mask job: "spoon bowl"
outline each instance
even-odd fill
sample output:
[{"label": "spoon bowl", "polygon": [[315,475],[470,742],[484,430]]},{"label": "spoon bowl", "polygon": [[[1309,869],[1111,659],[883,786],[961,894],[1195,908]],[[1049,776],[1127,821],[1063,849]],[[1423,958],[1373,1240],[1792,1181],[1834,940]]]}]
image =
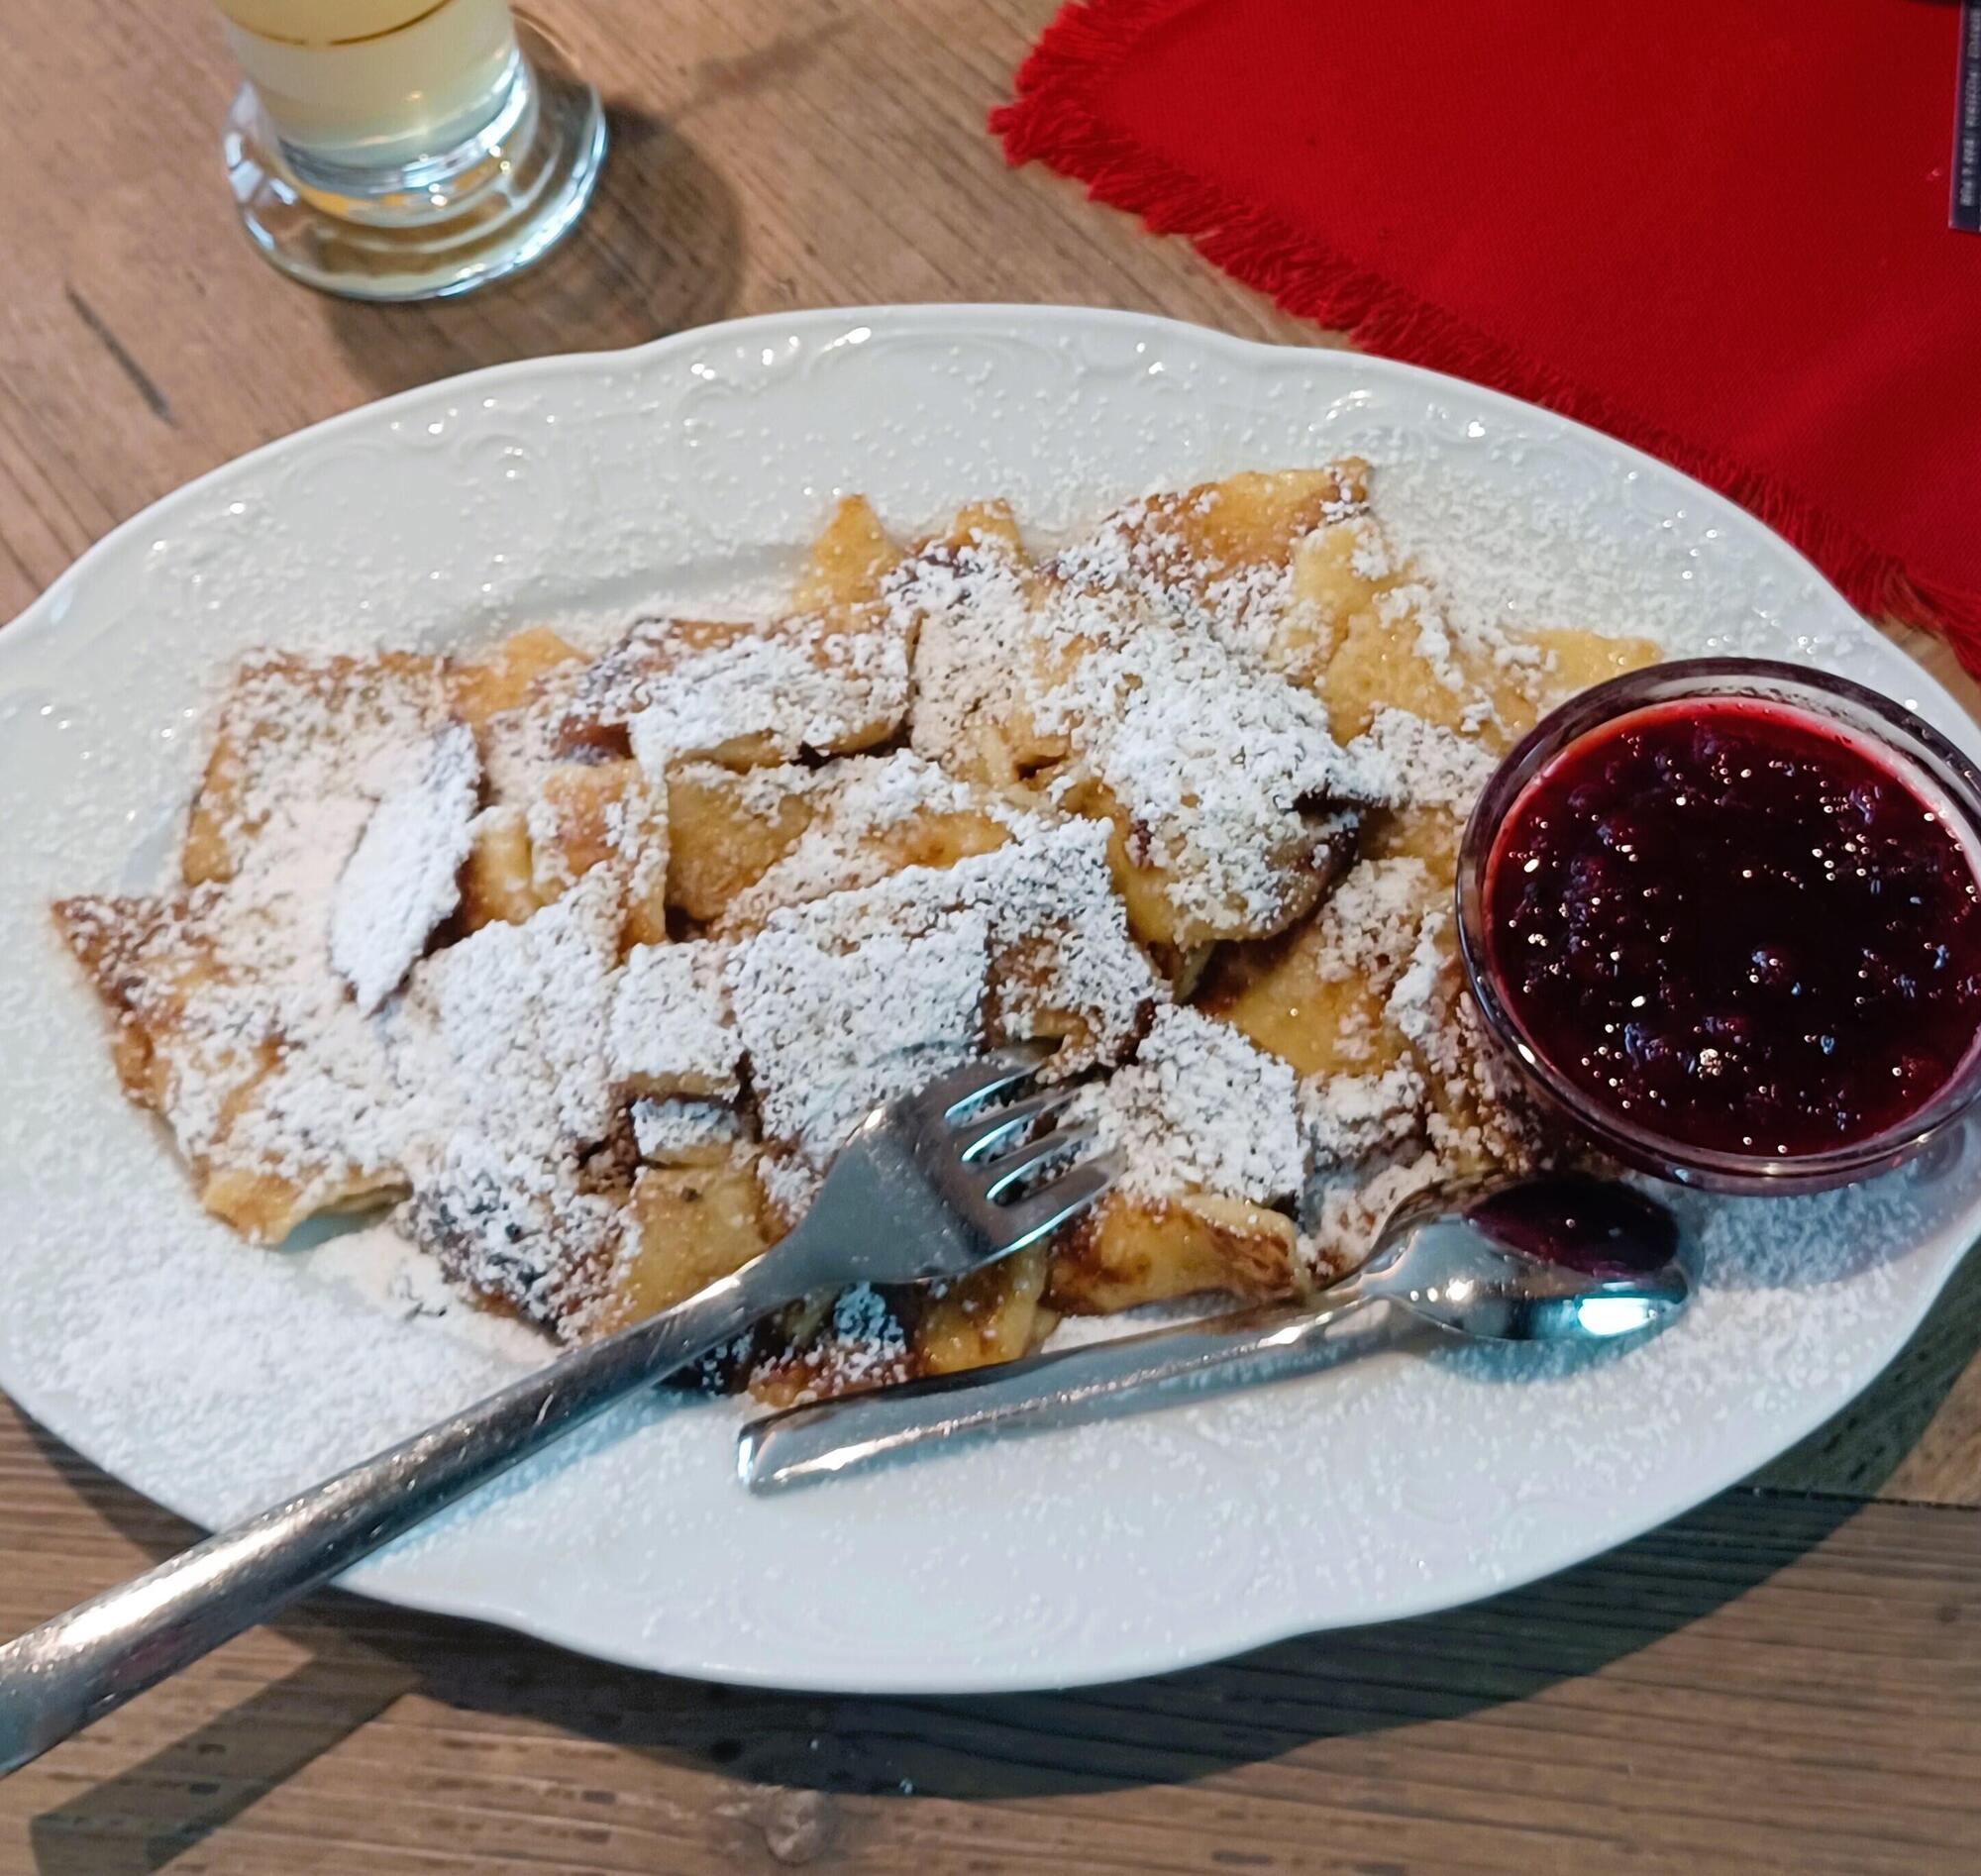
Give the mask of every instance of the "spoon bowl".
[{"label": "spoon bowl", "polygon": [[1583,1176],[1566,1175],[1443,1190],[1403,1205],[1388,1223],[1373,1257],[1352,1282],[1362,1298],[1386,1300],[1453,1334],[1507,1341],[1606,1340],[1658,1327],[1684,1307],[1692,1292],[1677,1223],[1670,1211],[1629,1186]]}]

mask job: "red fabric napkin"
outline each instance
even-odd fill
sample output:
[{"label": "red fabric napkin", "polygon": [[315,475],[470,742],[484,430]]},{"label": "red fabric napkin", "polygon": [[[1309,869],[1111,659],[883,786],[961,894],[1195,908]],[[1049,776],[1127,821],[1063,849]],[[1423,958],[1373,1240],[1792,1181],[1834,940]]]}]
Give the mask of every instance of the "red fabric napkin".
[{"label": "red fabric napkin", "polygon": [[1660,0],[1654,7],[1573,5],[1564,0],[1091,0],[1065,7],[1017,75],[1015,99],[990,118],[1012,163],[1039,157],[1159,231],[1189,235],[1206,257],[1294,312],[1351,332],[1364,347],[1486,382],[1572,415],[1657,454],[1750,507],[1804,550],[1859,608],[1941,628],[1981,672],[1981,237],[1947,227],[1959,8],[1942,0]]}]

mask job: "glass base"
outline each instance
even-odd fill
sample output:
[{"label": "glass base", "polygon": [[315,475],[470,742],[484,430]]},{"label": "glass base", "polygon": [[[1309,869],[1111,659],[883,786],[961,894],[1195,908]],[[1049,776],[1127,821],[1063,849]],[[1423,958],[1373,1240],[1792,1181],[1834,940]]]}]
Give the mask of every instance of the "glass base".
[{"label": "glass base", "polygon": [[377,301],[419,300],[459,294],[527,265],[548,251],[573,226],[595,186],[607,143],[604,110],[596,90],[577,75],[556,41],[520,15],[515,23],[520,56],[510,98],[488,129],[457,149],[390,171],[345,170],[286,152],[251,86],[243,86],[230,115],[222,146],[244,226],[261,253],[286,274],[332,294]]}]

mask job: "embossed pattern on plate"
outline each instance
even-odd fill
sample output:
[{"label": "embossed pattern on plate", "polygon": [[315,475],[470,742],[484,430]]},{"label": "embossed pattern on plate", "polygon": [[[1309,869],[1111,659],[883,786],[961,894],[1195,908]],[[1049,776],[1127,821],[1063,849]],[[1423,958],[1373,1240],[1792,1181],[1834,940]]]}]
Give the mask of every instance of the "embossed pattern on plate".
[{"label": "embossed pattern on plate", "polygon": [[[1455,381],[1338,352],[1275,350],[1133,314],[996,307],[804,313],[688,332],[636,352],[526,363],[407,393],[262,450],[172,495],[99,544],[0,639],[0,1195],[9,1223],[0,1383],[56,1433],[141,1490],[206,1524],[234,1517],[500,1381],[506,1358],[441,1322],[386,1308],[337,1274],[336,1249],[259,1254],[198,1214],[161,1141],[118,1097],[92,1006],[50,936],[42,902],[54,891],[153,883],[195,770],[205,713],[228,658],[258,643],[469,642],[504,621],[612,609],[647,595],[703,604],[787,567],[835,492],[859,486],[905,532],[968,496],[1001,492],[1041,531],[1060,530],[1144,487],[1360,449],[1412,546],[1448,541],[1514,619],[1659,632],[1676,652],[1735,649],[1820,662],[1911,700],[1972,751],[1981,741],[1957,707],[1775,538],[1716,495],[1587,430]],[[1760,1465],[1852,1397],[1897,1350],[1943,1281],[1981,1214],[1981,1158],[1967,1141],[1917,1173],[1831,1199],[1700,1205],[1708,1284],[1695,1314],[1649,1348],[1576,1364],[1516,1350],[1383,1357],[1301,1382],[756,1501],[732,1481],[733,1405],[631,1407],[351,1576],[351,1587],[408,1605],[485,1617],[613,1659],[704,1677],[814,1688],[950,1692],[1063,1685],[1172,1668],[1300,1631],[1437,1609],[1562,1567],[1663,1520]]]}]

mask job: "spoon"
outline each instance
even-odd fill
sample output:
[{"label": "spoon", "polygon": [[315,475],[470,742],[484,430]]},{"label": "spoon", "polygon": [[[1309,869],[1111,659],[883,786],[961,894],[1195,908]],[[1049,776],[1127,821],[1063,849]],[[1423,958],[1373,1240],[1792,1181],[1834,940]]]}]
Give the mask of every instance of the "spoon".
[{"label": "spoon", "polygon": [[1498,1341],[1602,1342],[1659,1327],[1683,1309],[1691,1293],[1678,1222],[1664,1206],[1622,1183],[1580,1176],[1552,1176],[1440,1190],[1405,1202],[1388,1220],[1365,1266],[1305,1303],[1255,1308],[780,1412],[751,1423],[739,1437],[739,1472],[758,1493],[832,1474],[926,1443],[1013,1424],[1052,1425],[1164,1404],[1159,1383],[1243,1369],[1245,1381],[1275,1379],[1312,1367],[1345,1317],[1378,1303],[1457,1336]]}]

